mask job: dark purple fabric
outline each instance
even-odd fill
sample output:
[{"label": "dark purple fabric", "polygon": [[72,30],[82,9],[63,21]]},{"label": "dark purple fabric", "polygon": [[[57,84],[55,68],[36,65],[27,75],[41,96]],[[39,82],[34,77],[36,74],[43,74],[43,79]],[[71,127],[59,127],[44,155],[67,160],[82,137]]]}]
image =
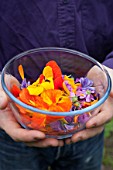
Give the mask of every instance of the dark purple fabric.
[{"label": "dark purple fabric", "polygon": [[87,54],[108,66],[113,68],[113,55],[108,55],[113,49],[113,0],[100,0],[102,1],[94,0],[41,0],[42,1],[34,0],[0,0],[0,69],[2,69],[5,63],[11,58],[17,54],[24,51],[35,48],[52,46],[57,47],[64,47],[77,50]]}]

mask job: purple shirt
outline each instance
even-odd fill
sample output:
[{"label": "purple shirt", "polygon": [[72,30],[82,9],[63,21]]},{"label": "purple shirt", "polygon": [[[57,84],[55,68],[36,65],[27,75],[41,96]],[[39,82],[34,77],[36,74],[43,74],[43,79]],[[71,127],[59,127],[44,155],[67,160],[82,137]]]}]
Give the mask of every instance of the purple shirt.
[{"label": "purple shirt", "polygon": [[95,0],[43,0],[40,1],[36,0],[0,0],[0,69],[2,69],[5,63],[11,58],[17,54],[24,51],[35,48],[42,47],[64,47],[77,50],[87,54],[108,66],[113,68],[113,52],[112,54],[113,46],[113,0],[105,0],[101,1]]}]

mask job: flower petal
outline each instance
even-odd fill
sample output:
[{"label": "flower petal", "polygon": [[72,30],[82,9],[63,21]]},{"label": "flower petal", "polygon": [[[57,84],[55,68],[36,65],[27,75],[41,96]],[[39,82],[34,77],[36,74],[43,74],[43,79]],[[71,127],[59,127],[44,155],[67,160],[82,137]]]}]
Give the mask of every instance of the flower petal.
[{"label": "flower petal", "polygon": [[24,77],[24,73],[23,66],[21,65],[19,65],[18,68],[19,73],[23,81]]}]

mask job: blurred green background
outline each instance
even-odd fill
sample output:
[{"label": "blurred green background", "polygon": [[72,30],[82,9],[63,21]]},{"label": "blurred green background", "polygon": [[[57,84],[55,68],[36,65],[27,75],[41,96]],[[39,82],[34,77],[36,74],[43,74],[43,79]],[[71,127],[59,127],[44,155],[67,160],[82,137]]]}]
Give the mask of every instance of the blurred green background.
[{"label": "blurred green background", "polygon": [[104,165],[103,170],[113,170],[113,120],[111,121],[107,124],[106,123],[105,130],[105,135],[104,144],[104,148],[103,163],[103,167]]}]

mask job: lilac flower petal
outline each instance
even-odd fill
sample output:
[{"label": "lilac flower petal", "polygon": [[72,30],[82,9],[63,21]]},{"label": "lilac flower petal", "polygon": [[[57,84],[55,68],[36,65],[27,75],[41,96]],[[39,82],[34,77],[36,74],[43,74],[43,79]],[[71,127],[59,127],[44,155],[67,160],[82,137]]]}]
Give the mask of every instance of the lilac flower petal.
[{"label": "lilac flower petal", "polygon": [[50,123],[51,128],[56,131],[65,130],[65,128],[62,124],[60,120]]},{"label": "lilac flower petal", "polygon": [[70,92],[70,97],[75,97],[75,93],[74,92]]},{"label": "lilac flower petal", "polygon": [[72,123],[73,121],[73,116],[66,116],[65,119],[68,123]]},{"label": "lilac flower petal", "polygon": [[79,80],[82,85],[83,88],[91,87],[93,85],[93,81],[87,78],[88,77],[83,78],[85,77],[81,77],[80,80]]},{"label": "lilac flower petal", "polygon": [[80,82],[80,78],[76,78],[75,83],[76,83]]},{"label": "lilac flower petal", "polygon": [[24,78],[21,84],[21,89],[26,88],[27,87],[27,83],[26,78]]},{"label": "lilac flower petal", "polygon": [[75,125],[71,125],[65,124],[64,125],[67,131],[68,130],[73,130],[74,126]]},{"label": "lilac flower petal", "polygon": [[78,122],[83,124],[87,122],[89,120],[90,116],[86,113],[83,114],[78,117]]},{"label": "lilac flower petal", "polygon": [[90,96],[91,100],[94,100],[94,97],[91,93]]},{"label": "lilac flower petal", "polygon": [[[88,87],[87,89],[91,91],[91,93],[95,93],[95,87]],[[84,88],[83,87],[83,89],[84,89]]]},{"label": "lilac flower petal", "polygon": [[28,81],[27,84],[28,87],[30,85],[30,81]]},{"label": "lilac flower petal", "polygon": [[65,84],[69,91],[72,91],[72,87],[71,86],[68,82],[69,81],[64,81]]},{"label": "lilac flower petal", "polygon": [[86,102],[91,102],[91,95],[89,93],[86,97]]}]

